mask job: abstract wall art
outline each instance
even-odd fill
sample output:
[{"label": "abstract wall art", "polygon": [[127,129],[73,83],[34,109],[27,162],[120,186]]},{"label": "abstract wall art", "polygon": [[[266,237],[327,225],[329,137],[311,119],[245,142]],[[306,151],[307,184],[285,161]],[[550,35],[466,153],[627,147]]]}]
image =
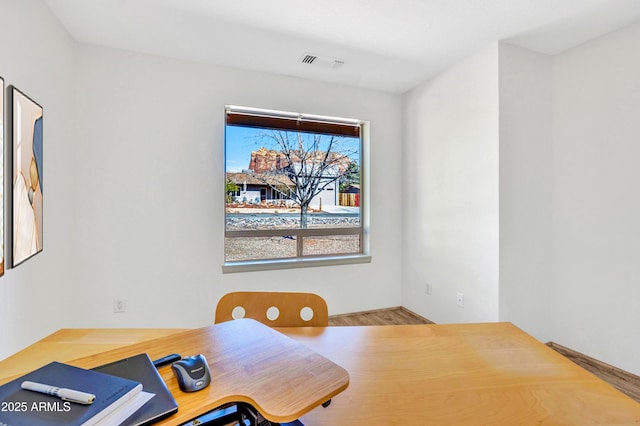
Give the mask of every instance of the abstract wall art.
[{"label": "abstract wall art", "polygon": [[43,108],[15,87],[11,87],[13,159],[12,166],[13,170],[12,179],[12,265],[16,266],[43,250]]}]

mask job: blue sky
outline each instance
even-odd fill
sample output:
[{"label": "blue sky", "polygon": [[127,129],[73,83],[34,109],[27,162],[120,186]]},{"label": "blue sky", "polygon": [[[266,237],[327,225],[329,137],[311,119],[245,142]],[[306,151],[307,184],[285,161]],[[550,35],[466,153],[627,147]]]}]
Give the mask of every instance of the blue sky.
[{"label": "blue sky", "polygon": [[[226,126],[225,133],[225,150],[226,172],[238,172],[248,168],[251,156],[251,152],[256,150],[263,146],[267,148],[273,148],[265,145],[267,145],[267,141],[261,141],[258,135],[265,132],[265,129],[235,126]],[[346,150],[359,153],[359,138],[348,138],[346,137],[340,140],[340,151]],[[360,160],[352,155],[351,157],[356,161]],[[322,145],[318,148],[322,149]]]},{"label": "blue sky", "polygon": [[251,151],[257,150],[259,146],[255,137],[257,129],[247,127],[231,126],[226,126],[225,143],[226,172],[238,172],[248,168],[251,155]]}]

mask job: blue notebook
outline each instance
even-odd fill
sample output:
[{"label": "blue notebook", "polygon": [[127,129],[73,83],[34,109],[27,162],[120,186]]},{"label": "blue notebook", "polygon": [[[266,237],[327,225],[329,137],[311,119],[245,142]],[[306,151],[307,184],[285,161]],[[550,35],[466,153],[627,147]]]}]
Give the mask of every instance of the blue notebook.
[{"label": "blue notebook", "polygon": [[[96,423],[139,394],[142,390],[142,384],[135,381],[98,372],[79,368],[57,362],[53,362],[0,387],[0,425],[5,426],[53,426],[57,425],[74,426],[89,426]],[[90,406],[66,401],[54,396],[22,389],[20,384],[24,381],[30,381],[63,388],[68,388],[96,395],[95,401]]]}]

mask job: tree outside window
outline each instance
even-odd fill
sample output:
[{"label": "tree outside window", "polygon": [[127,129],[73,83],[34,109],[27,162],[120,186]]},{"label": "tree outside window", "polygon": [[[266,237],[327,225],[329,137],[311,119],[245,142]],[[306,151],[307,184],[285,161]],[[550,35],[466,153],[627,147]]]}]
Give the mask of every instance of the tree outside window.
[{"label": "tree outside window", "polygon": [[363,230],[360,201],[362,144],[359,125],[328,121],[305,121],[266,114],[251,115],[228,111],[225,138],[225,191],[227,195],[225,209],[225,263],[352,255],[363,253]]}]

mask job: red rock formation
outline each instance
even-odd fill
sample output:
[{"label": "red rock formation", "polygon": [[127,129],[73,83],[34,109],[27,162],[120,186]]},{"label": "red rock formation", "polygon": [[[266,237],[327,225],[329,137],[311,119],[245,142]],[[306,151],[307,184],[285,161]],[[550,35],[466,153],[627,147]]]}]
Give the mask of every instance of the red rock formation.
[{"label": "red rock formation", "polygon": [[[262,173],[270,171],[275,171],[287,167],[289,163],[286,157],[282,152],[271,150],[261,147],[256,151],[252,151],[249,165],[249,169],[255,173]],[[335,152],[331,152],[327,160],[332,164],[338,167],[340,173],[344,173],[347,169],[350,163],[349,157],[343,155]],[[322,151],[318,151],[314,153],[309,153],[309,157],[315,157],[316,161],[321,162],[326,153]],[[295,162],[300,162],[299,156],[291,159]]]}]

